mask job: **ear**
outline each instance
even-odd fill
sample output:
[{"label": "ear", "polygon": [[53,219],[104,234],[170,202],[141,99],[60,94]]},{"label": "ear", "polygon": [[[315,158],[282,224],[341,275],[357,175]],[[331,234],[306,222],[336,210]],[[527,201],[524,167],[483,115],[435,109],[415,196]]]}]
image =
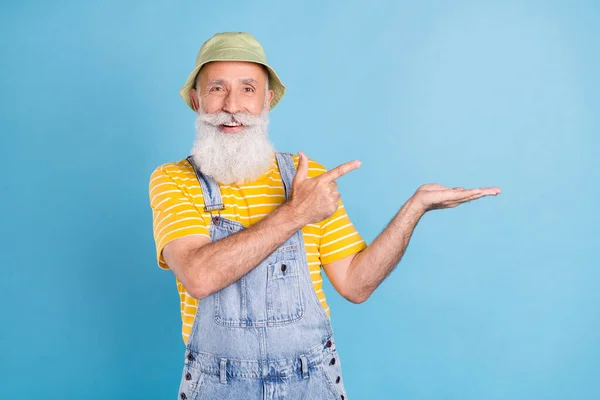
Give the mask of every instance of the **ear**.
[{"label": "ear", "polygon": [[190,99],[192,104],[192,108],[193,108],[195,112],[199,112],[198,111],[200,107],[197,89],[191,88],[189,92]]},{"label": "ear", "polygon": [[273,90],[269,90],[267,95],[268,97],[267,106],[267,110],[270,110],[271,108],[271,101],[273,100],[274,96],[274,92]]}]

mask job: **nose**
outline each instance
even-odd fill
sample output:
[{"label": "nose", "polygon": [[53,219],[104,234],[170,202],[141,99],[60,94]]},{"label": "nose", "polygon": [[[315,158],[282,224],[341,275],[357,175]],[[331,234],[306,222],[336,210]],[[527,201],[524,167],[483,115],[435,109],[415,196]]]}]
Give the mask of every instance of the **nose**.
[{"label": "nose", "polygon": [[231,114],[234,114],[241,111],[240,103],[236,93],[233,91],[229,91],[224,99],[223,110]]}]

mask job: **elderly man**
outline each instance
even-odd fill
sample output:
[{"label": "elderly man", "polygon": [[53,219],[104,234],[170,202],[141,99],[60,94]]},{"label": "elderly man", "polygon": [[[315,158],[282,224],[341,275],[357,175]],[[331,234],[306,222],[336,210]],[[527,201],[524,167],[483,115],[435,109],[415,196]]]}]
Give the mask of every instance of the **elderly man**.
[{"label": "elderly man", "polygon": [[396,266],[406,249],[417,222],[428,210],[453,207],[468,201],[500,193],[498,188],[471,189],[449,188],[436,184],[422,185],[403,206],[382,233],[367,247],[351,222],[340,199],[335,180],[360,166],[360,162],[352,161],[329,171],[300,152],[297,156],[275,151],[268,139],[268,112],[278,104],[286,89],[266,59],[262,46],[247,33],[220,33],[204,43],[181,94],[186,103],[196,112],[196,140],[190,156],[178,162],[165,164],[155,169],[150,182],[150,199],[153,212],[158,265],[174,272],[181,301],[182,333],[186,347],[182,377],[178,395],[180,399],[347,399],[330,319],[330,312],[322,287],[321,266],[339,294],[354,303],[364,302]]}]

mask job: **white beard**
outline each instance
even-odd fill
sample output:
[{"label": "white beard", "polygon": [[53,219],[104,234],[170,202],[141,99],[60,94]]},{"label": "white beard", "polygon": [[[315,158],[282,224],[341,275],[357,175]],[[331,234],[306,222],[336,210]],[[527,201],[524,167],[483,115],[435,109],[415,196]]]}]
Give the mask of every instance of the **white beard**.
[{"label": "white beard", "polygon": [[[196,132],[196,138],[192,151],[193,159],[203,173],[223,184],[241,184],[254,181],[264,174],[272,165],[274,161],[274,151],[272,143],[268,139],[268,120],[267,113],[264,109],[258,117],[248,113],[241,113],[231,114],[223,111],[212,114],[200,113],[195,122]],[[218,126],[231,121],[237,121],[244,125],[243,130],[237,133],[222,133]]]}]

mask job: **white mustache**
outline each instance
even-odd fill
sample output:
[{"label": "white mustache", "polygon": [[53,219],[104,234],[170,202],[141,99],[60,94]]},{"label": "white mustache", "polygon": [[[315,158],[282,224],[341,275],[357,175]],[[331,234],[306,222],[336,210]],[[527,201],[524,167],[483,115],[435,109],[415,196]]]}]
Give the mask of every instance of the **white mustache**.
[{"label": "white mustache", "polygon": [[249,127],[263,124],[265,120],[265,116],[261,115],[255,116],[247,112],[229,113],[224,111],[220,111],[212,114],[202,113],[197,119],[196,128],[198,128],[198,123],[203,122],[215,127],[229,123],[238,123]]}]

